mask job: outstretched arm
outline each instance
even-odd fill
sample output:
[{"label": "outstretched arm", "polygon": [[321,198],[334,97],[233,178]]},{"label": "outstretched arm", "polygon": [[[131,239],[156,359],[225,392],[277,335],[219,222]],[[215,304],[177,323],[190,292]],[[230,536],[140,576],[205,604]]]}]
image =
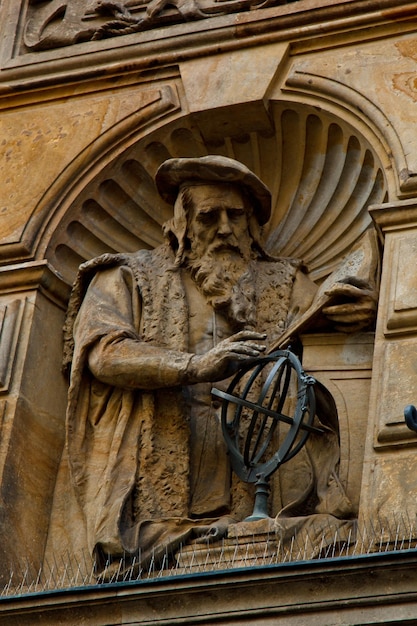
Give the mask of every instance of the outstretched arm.
[{"label": "outstretched arm", "polygon": [[242,331],[224,340],[205,354],[195,354],[173,349],[163,346],[163,336],[160,343],[143,341],[139,331],[142,312],[142,304],[132,272],[127,267],[120,267],[98,273],[90,285],[81,308],[75,327],[75,343],[88,346],[87,355],[88,368],[95,378],[107,384],[130,389],[154,389],[205,382],[212,382],[224,379],[235,373],[241,363],[259,356],[265,349],[264,341],[265,335],[251,331]]},{"label": "outstretched arm", "polygon": [[200,355],[180,352],[148,344],[146,342],[129,338],[103,338],[90,349],[88,359],[89,369],[96,378],[104,383],[127,388],[153,389],[221,380],[230,376],[237,371],[241,363],[258,357],[265,351],[265,344],[259,343],[265,339],[265,335],[250,331],[242,331],[222,341],[205,354]]}]

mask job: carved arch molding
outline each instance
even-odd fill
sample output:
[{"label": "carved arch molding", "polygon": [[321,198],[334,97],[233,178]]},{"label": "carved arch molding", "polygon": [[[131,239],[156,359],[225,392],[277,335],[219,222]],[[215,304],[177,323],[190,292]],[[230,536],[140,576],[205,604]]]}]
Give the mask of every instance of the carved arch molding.
[{"label": "carved arch molding", "polygon": [[[161,200],[154,185],[154,176],[158,167],[166,158],[184,156],[201,156],[207,154],[220,154],[240,160],[257,173],[270,188],[273,195],[272,217],[265,230],[266,247],[270,253],[300,258],[304,260],[313,279],[320,280],[330,273],[371,223],[367,206],[383,202],[386,195],[386,183],[380,159],[367,139],[350,125],[333,114],[309,105],[285,102],[271,102],[269,110],[269,125],[242,120],[239,130],[223,137],[220,132],[205,132],[204,124],[196,125],[190,115],[168,123],[138,140],[87,182],[75,201],[63,211],[46,248],[46,258],[67,284],[71,284],[79,265],[84,261],[105,252],[131,251],[154,247],[162,241],[161,224],[171,216],[172,208]],[[215,125],[216,115],[214,111],[211,126]]]}]

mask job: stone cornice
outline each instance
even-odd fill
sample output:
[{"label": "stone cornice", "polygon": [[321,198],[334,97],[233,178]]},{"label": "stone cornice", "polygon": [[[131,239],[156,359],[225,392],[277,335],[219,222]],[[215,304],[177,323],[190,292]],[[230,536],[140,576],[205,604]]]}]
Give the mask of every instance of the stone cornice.
[{"label": "stone cornice", "polygon": [[46,261],[42,260],[0,267],[0,296],[8,294],[14,294],[39,289],[51,300],[62,308],[66,308],[66,304],[69,296],[70,288],[57,274]]},{"label": "stone cornice", "polygon": [[[20,47],[10,32],[12,28],[18,29],[18,24],[12,24],[10,15],[16,14],[16,0],[8,0],[9,5],[4,6],[0,26],[7,35],[4,39],[1,64],[0,95],[8,95],[65,84],[123,73],[140,72],[178,63],[186,59],[233,50],[242,47],[282,41],[289,41],[315,47],[326,47],[326,37],[334,44],[334,36],[338,35],[341,43],[355,32],[355,37],[367,40],[380,37],[382,27],[384,35],[397,32],[398,22],[402,22],[402,32],[414,30],[414,19],[417,11],[417,1],[405,0],[399,5],[397,0],[321,0],[304,0],[284,5],[222,15],[180,24],[168,25],[137,33],[96,41],[80,43],[44,51],[17,54],[12,51]],[[88,62],[80,62],[80,58],[88,55]]]},{"label": "stone cornice", "polygon": [[417,201],[414,199],[407,200],[370,206],[369,210],[374,221],[382,233],[391,231],[417,229]]},{"label": "stone cornice", "polygon": [[0,602],[0,625],[41,623],[45,626],[59,624],[73,624],[75,613],[78,620],[95,626],[138,623],[144,624],[206,624],[215,623],[276,624],[279,618],[292,623],[330,624],[336,621],[350,624],[379,623],[382,615],[386,624],[414,618],[417,610],[417,554],[415,550],[405,550],[401,552],[394,552],[248,568],[181,576],[174,576],[143,581],[89,586],[39,593],[31,593],[17,597],[3,597]]}]

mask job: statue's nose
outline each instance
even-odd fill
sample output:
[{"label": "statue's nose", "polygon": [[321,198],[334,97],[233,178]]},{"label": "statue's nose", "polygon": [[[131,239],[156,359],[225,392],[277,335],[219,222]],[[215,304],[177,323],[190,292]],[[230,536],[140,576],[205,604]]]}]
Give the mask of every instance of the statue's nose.
[{"label": "statue's nose", "polygon": [[226,236],[231,235],[232,231],[230,223],[229,218],[226,211],[221,211],[219,217],[218,234],[222,236]]}]

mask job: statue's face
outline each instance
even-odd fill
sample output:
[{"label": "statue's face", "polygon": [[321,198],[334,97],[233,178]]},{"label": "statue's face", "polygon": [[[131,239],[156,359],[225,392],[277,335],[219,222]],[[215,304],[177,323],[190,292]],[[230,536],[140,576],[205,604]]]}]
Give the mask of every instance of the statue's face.
[{"label": "statue's face", "polygon": [[247,254],[251,246],[251,239],[248,227],[248,206],[244,196],[236,185],[224,183],[225,184],[208,184],[189,187],[193,208],[192,215],[189,216],[188,237],[190,241],[192,250],[198,255],[202,255],[209,250],[214,251],[232,251]]}]

